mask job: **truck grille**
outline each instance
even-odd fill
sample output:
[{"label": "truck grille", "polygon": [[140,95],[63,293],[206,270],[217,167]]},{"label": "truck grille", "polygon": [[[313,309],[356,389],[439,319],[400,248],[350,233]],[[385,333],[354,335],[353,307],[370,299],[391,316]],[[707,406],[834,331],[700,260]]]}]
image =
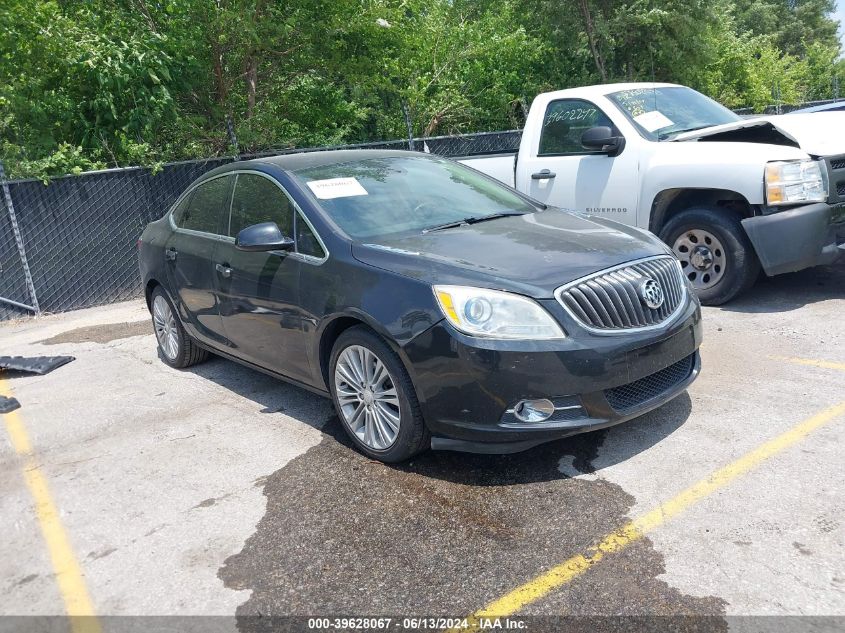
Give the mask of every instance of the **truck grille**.
[{"label": "truck grille", "polygon": [[828,171],[830,187],[830,196],[829,203],[836,204],[845,201],[845,155],[825,159]]},{"label": "truck grille", "polygon": [[[657,326],[669,320],[681,308],[686,292],[686,287],[678,261],[671,256],[659,256],[629,263],[597,273],[557,289],[555,294],[558,300],[569,313],[588,329],[610,333],[616,331],[621,332]],[[644,291],[644,284],[649,280],[655,280],[662,290],[663,302],[655,307],[649,307]]]},{"label": "truck grille", "polygon": [[695,366],[695,352],[689,356],[664,369],[633,382],[614,388],[605,391],[605,397],[612,408],[616,411],[622,413],[641,407],[650,401],[673,390],[679,385],[689,378]]}]

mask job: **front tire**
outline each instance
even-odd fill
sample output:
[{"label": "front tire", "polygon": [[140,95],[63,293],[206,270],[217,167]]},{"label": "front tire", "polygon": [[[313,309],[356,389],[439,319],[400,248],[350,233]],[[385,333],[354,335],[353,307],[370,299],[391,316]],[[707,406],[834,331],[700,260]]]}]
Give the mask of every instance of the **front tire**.
[{"label": "front tire", "polygon": [[760,269],[759,261],[738,217],[730,211],[710,208],[693,208],[679,213],[669,220],[660,232],[659,237],[670,246],[681,263],[684,272],[703,305],[721,305],[749,289],[756,282]]},{"label": "front tire", "polygon": [[171,367],[179,369],[186,368],[204,361],[208,358],[208,352],[196,344],[186,333],[169,298],[162,288],[158,285],[153,291],[150,301],[152,320],[160,354],[163,361]]},{"label": "front tire", "polygon": [[343,332],[334,344],[329,367],[329,379],[332,398],[342,426],[358,449],[371,458],[388,463],[404,461],[430,447],[430,435],[423,419],[412,382],[398,355],[376,334],[364,326],[356,326]]}]

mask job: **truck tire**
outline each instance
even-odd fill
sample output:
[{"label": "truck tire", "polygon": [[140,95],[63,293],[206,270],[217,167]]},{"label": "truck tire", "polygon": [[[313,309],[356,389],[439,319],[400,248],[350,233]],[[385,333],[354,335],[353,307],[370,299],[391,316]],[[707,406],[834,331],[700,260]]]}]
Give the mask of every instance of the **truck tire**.
[{"label": "truck tire", "polygon": [[721,305],[749,289],[756,282],[760,269],[760,263],[737,215],[722,209],[702,207],[688,209],[672,217],[664,226],[659,234],[660,238],[669,245],[680,261],[684,272],[703,305]]}]

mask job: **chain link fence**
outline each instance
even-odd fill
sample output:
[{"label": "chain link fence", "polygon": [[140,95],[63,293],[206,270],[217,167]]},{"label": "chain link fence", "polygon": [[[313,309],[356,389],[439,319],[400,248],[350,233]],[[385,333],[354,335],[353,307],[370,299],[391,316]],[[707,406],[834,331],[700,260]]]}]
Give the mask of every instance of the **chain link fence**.
[{"label": "chain link fence", "polygon": [[[168,164],[155,174],[144,168],[115,169],[53,179],[46,185],[40,180],[6,181],[0,169],[0,321],[44,313],[55,313],[127,300],[141,295],[136,243],[146,224],[160,217],[191,182],[209,170],[233,161],[233,156]],[[243,159],[301,152],[359,148],[380,149],[414,149],[452,157],[514,152],[518,149],[521,131],[506,131],[353,145],[274,151],[239,157]]]},{"label": "chain link fence", "polygon": [[761,112],[757,112],[752,108],[743,108],[734,110],[738,115],[750,117],[764,115],[769,115],[786,114],[800,109],[837,103],[842,103],[845,107],[845,99],[830,99],[813,101],[797,104],[774,104],[766,106]]}]

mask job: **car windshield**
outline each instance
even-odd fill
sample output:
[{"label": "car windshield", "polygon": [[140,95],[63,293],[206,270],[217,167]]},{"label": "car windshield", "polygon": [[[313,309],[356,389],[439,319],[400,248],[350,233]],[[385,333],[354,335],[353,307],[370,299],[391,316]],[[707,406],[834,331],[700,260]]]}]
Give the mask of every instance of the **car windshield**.
[{"label": "car windshield", "polygon": [[618,106],[647,139],[655,141],[667,140],[681,133],[742,120],[739,116],[713,100],[692,89],[684,87],[659,87],[657,88],[641,88],[621,91],[610,94],[608,98]]},{"label": "car windshield", "polygon": [[530,213],[539,210],[513,191],[462,165],[436,157],[409,155],[374,158],[302,169],[294,172],[294,176],[314,195],[325,212],[346,234],[355,239],[369,239],[405,233],[420,232],[469,219],[476,220],[498,215]]}]

